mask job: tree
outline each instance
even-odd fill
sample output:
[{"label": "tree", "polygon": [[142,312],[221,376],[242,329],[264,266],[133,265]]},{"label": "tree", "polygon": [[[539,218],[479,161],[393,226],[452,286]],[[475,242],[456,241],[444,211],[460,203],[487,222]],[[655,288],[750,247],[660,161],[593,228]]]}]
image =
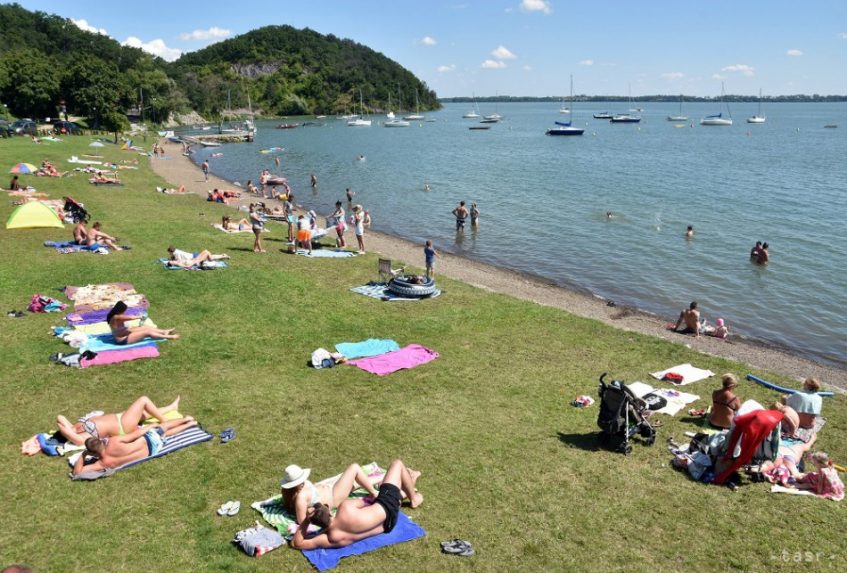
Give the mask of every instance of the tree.
[{"label": "tree", "polygon": [[126,87],[116,65],[102,60],[93,56],[87,55],[79,58],[68,70],[62,83],[62,87],[69,109],[78,114],[94,118],[95,122],[107,112],[119,108],[119,103],[125,95]]},{"label": "tree", "polygon": [[0,86],[0,97],[15,116],[22,117],[28,116],[37,117],[52,116],[56,114],[56,104],[58,100],[60,83],[57,63],[53,59],[34,49],[21,49],[7,52],[0,57],[0,69],[5,70],[5,81]]},{"label": "tree", "polygon": [[115,143],[118,143],[120,133],[127,130],[130,126],[126,115],[116,108],[111,108],[100,114],[100,126],[104,129],[113,133],[115,137]]}]

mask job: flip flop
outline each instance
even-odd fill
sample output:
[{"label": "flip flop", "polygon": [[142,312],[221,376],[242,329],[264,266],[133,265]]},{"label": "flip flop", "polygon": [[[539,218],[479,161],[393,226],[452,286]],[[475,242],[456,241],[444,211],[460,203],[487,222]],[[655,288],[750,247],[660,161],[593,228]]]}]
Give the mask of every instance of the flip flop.
[{"label": "flip flop", "polygon": [[442,552],[447,554],[463,556],[472,556],[476,554],[470,543],[466,541],[458,539],[442,542],[441,541]]},{"label": "flip flop", "polygon": [[236,515],[239,513],[240,509],[240,501],[235,501],[230,503],[232,503],[232,504],[231,508],[226,512],[226,515],[231,517]]},{"label": "flip flop", "polygon": [[220,506],[217,510],[216,513],[220,516],[228,515],[229,512],[233,507],[236,502],[228,501]]}]

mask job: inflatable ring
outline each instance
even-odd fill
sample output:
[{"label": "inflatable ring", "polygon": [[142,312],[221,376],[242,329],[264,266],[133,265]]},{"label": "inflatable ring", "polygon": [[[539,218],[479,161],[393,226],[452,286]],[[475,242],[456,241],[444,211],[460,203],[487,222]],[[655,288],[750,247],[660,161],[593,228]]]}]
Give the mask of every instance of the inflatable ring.
[{"label": "inflatable ring", "polygon": [[387,289],[392,293],[400,296],[409,297],[423,297],[430,296],[435,293],[436,289],[434,278],[425,278],[423,283],[418,284],[409,282],[409,276],[398,276],[388,282]]}]

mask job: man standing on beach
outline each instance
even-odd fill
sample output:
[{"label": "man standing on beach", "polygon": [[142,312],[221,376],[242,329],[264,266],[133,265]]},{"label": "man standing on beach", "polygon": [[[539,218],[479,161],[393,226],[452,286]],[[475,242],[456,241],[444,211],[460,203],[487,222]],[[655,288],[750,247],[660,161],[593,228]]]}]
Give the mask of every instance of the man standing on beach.
[{"label": "man standing on beach", "polygon": [[468,210],[465,206],[465,202],[461,201],[459,205],[452,212],[456,219],[456,231],[460,232],[464,230],[465,222],[469,214]]},{"label": "man standing on beach", "polygon": [[203,172],[205,181],[208,182],[209,165],[208,160],[204,160],[204,161],[201,168]]},{"label": "man standing on beach", "polygon": [[[695,337],[699,337],[700,333],[700,314],[697,309],[698,303],[694,301],[690,303],[689,309],[682,310],[673,330],[682,334],[694,334]],[[680,330],[680,327],[684,323],[686,327]]]}]

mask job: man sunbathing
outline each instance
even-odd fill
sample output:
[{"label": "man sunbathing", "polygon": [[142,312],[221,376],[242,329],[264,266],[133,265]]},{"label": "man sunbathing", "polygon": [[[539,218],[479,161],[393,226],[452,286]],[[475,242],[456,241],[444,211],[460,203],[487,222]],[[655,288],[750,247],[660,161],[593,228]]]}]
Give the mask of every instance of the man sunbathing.
[{"label": "man sunbathing", "polygon": [[[328,506],[317,502],[307,510],[307,514],[291,542],[293,547],[300,550],[343,547],[359,540],[383,533],[391,532],[396,524],[402,497],[405,493],[410,499],[411,507],[418,507],[423,501],[423,497],[414,487],[421,473],[408,469],[401,460],[394,460],[389,467],[381,485],[378,497],[372,505],[367,505],[362,499],[341,501],[335,516],[331,516]],[[308,528],[312,522],[323,530],[315,536],[307,538]]]},{"label": "man sunbathing", "polygon": [[226,254],[213,254],[207,250],[195,253],[185,252],[170,245],[168,249],[169,256],[168,265],[189,268],[197,266],[206,261],[217,261],[229,259],[231,257]]},{"label": "man sunbathing", "polygon": [[[140,428],[126,435],[103,438],[92,437],[85,440],[86,451],[80,455],[73,468],[74,475],[89,471],[99,471],[118,468],[128,463],[156,455],[168,442],[168,438],[198,424],[191,416],[179,419],[169,421]],[[90,464],[84,464],[87,456],[94,456],[98,460]]]},{"label": "man sunbathing", "polygon": [[78,245],[87,245],[88,243],[89,234],[87,229],[85,225],[85,221],[79,221],[74,228],[73,233],[73,238],[74,242]]},{"label": "man sunbathing", "polygon": [[170,404],[160,408],[146,396],[141,396],[132,403],[126,410],[116,413],[101,414],[94,413],[79,419],[76,424],[71,424],[67,418],[61,415],[57,416],[58,430],[66,440],[78,445],[84,445],[85,440],[91,437],[99,437],[122,436],[137,429],[143,421],[149,418],[155,418],[161,422],[166,420],[168,412],[176,411],[179,406],[180,396]]},{"label": "man sunbathing", "polygon": [[107,246],[117,251],[124,250],[116,244],[117,238],[109,235],[101,231],[101,222],[95,222],[92,226],[92,230],[88,233],[87,244],[88,246],[92,246],[96,244],[99,244]]}]

